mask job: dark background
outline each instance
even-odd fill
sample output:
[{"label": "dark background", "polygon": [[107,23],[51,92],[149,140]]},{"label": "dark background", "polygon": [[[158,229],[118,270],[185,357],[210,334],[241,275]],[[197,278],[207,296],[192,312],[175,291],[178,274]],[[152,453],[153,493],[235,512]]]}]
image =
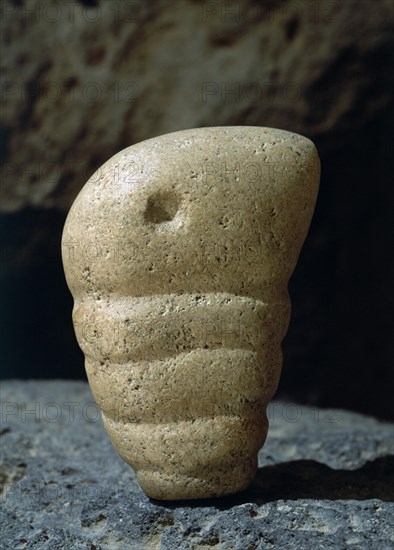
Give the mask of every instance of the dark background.
[{"label": "dark background", "polygon": [[393,85],[393,8],[391,0],[352,1],[200,2],[191,0],[130,2],[76,1],[65,6],[63,2],[3,2],[1,6],[2,47],[1,190],[1,301],[2,305],[1,356],[3,378],[85,378],[82,355],[75,340],[71,319],[72,300],[65,283],[60,254],[60,238],[67,212],[75,196],[93,171],[120,149],[147,138],[190,127],[229,125],[249,125],[278,127],[306,135],[316,143],[322,162],[321,188],[311,229],[290,285],[293,307],[292,319],[284,344],[284,368],[277,397],[316,405],[352,409],[385,418],[393,418],[393,225],[392,130],[394,126]]}]

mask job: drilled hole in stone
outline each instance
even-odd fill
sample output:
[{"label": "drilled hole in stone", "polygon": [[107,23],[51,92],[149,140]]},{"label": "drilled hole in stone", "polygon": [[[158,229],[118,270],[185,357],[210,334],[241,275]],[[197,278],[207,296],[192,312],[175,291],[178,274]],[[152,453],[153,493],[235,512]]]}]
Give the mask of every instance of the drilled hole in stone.
[{"label": "drilled hole in stone", "polygon": [[173,220],[178,210],[179,204],[176,194],[159,192],[152,196],[148,199],[146,209],[144,215],[145,220],[150,223],[159,224]]}]

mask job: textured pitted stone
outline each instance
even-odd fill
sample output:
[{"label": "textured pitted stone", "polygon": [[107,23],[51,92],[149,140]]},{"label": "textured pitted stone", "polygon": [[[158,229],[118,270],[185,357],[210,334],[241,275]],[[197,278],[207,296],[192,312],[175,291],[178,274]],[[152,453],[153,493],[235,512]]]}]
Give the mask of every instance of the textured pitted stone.
[{"label": "textured pitted stone", "polygon": [[1,548],[36,550],[172,550],[178,548],[184,550],[263,550],[274,549],[392,550],[394,542],[393,485],[393,425],[346,411],[304,407],[291,403],[271,402],[268,411],[271,428],[265,445],[259,454],[259,470],[249,490],[239,494],[209,501],[161,502],[150,501],[139,488],[132,470],[118,457],[106,436],[97,407],[86,383],[78,382],[46,381],[29,382],[7,381],[1,385],[2,412],[1,437]]},{"label": "textured pitted stone", "polygon": [[63,232],[63,258],[67,281],[75,301],[73,316],[78,341],[86,357],[86,369],[93,393],[103,413],[104,424],[119,454],[135,469],[142,487],[149,496],[162,499],[200,498],[229,494],[245,488],[253,479],[257,466],[257,454],[267,435],[265,409],[277,387],[281,366],[281,341],[287,329],[291,307],[286,289],[313,214],[319,179],[319,160],[314,145],[307,138],[281,130],[252,127],[219,127],[181,131],[146,141],[119,152],[91,177],[72,206]]}]

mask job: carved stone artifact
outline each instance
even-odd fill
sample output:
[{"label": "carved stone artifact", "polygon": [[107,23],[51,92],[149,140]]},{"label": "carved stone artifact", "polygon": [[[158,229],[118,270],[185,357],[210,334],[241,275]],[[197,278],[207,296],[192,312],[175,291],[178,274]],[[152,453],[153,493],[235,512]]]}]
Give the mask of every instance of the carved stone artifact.
[{"label": "carved stone artifact", "polygon": [[243,490],[255,476],[258,452],[265,440],[268,426],[265,410],[276,389],[282,365],[281,342],[289,323],[290,305],[287,286],[309,227],[317,195],[320,165],[314,143],[300,135],[277,129],[239,126],[191,129],[168,134],[133,145],[112,157],[90,178],[71,207],[63,232],[62,251],[67,282],[74,299],[73,319],[78,342],[85,355],[88,379],[109,436],[122,458],[132,466],[145,493],[155,499],[190,499],[224,495]]}]

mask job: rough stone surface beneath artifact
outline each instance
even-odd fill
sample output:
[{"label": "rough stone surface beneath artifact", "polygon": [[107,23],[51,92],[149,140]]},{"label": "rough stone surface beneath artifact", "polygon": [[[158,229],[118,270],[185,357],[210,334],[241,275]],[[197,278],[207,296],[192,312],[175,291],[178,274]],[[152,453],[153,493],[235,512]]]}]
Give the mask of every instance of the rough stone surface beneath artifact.
[{"label": "rough stone surface beneath artifact", "polygon": [[2,382],[1,468],[2,490],[1,522],[3,548],[58,550],[66,548],[111,550],[115,548],[142,550],[181,548],[187,550],[206,550],[211,547],[232,550],[282,548],[293,550],[321,548],[359,550],[391,550],[394,542],[393,498],[393,425],[341,410],[327,410],[277,402],[271,404],[268,411],[271,428],[265,445],[259,454],[259,469],[255,480],[248,490],[235,496],[208,501],[168,503],[149,500],[140,489],[133,472],[118,456],[105,433],[97,407],[86,383],[50,381],[13,382]]},{"label": "rough stone surface beneath artifact", "polygon": [[[197,498],[229,494],[248,486],[257,468],[257,454],[266,437],[265,408],[276,389],[281,369],[281,342],[288,325],[290,304],[286,287],[308,229],[316,199],[319,177],[319,160],[313,143],[304,137],[281,130],[251,127],[199,128],[170,134],[137,144],[115,155],[90,178],[71,208],[63,233],[63,258],[67,281],[75,301],[73,316],[78,341],[86,357],[86,369],[93,393],[103,413],[105,425],[119,453],[137,472],[138,478],[148,495],[157,498]],[[97,246],[106,252],[97,262],[91,253]]]}]

